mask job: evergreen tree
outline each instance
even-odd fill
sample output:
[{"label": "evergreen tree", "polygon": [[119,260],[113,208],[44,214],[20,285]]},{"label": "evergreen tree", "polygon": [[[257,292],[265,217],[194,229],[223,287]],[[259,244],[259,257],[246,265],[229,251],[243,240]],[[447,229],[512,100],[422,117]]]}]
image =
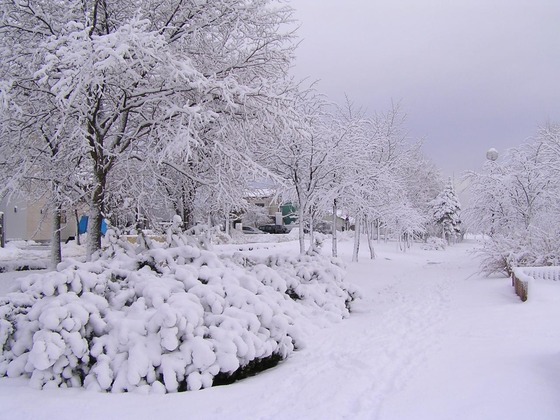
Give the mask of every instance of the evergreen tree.
[{"label": "evergreen tree", "polygon": [[451,180],[449,180],[448,184],[431,203],[433,218],[434,223],[438,226],[438,231],[442,233],[442,238],[450,242],[457,240],[461,232],[461,217],[460,219],[461,206],[458,198],[454,190]]}]

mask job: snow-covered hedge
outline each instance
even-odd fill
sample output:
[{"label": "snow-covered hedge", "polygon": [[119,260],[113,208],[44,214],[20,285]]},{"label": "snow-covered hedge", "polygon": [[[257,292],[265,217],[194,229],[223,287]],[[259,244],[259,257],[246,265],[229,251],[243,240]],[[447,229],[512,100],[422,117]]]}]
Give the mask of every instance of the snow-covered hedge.
[{"label": "snow-covered hedge", "polygon": [[82,387],[103,391],[171,392],[204,388],[223,382],[287,357],[302,342],[299,324],[317,314],[335,320],[347,317],[356,292],[343,282],[343,268],[335,261],[320,256],[248,258],[238,253],[231,258],[219,257],[213,252],[188,245],[134,251],[131,247],[114,244],[98,260],[88,263],[64,262],[53,272],[31,275],[22,280],[18,291],[0,299],[0,375],[30,377],[32,385],[38,387]]}]

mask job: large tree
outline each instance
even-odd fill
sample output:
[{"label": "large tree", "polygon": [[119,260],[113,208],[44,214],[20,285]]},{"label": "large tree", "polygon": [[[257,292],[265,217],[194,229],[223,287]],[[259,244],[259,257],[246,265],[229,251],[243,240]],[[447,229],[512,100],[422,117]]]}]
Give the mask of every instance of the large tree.
[{"label": "large tree", "polygon": [[[213,155],[234,156],[242,165],[251,162],[238,152],[244,149],[244,137],[237,135],[246,124],[256,127],[273,117],[283,94],[278,82],[286,76],[292,53],[291,34],[282,27],[291,20],[291,9],[267,0],[203,0],[83,1],[5,0],[0,5],[0,41],[3,46],[1,72],[2,104],[12,115],[25,116],[29,123],[26,127],[9,125],[13,130],[3,132],[2,142],[11,141],[26,129],[32,137],[41,137],[41,128],[35,123],[45,111],[27,106],[30,96],[36,104],[43,102],[54,105],[44,117],[57,122],[47,136],[66,146],[65,158],[88,169],[90,220],[88,235],[88,256],[100,247],[100,227],[102,218],[108,214],[107,204],[115,169],[131,158],[158,165],[167,159],[185,154],[188,161],[194,148],[211,150]],[[195,180],[197,174],[183,169],[183,174]]]}]

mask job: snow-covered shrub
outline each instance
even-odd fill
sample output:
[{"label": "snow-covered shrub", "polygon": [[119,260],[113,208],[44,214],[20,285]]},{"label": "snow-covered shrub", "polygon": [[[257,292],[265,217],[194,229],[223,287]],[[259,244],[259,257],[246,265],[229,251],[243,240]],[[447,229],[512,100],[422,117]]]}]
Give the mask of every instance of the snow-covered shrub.
[{"label": "snow-covered shrub", "polygon": [[422,243],[421,248],[425,250],[445,250],[447,244],[446,241],[441,238],[430,236],[432,237],[428,237],[425,243]]},{"label": "snow-covered shrub", "polygon": [[353,241],[355,236],[355,231],[351,230],[345,230],[347,231],[338,232],[337,235],[337,240],[340,242],[346,242]]},{"label": "snow-covered shrub", "polygon": [[318,254],[320,253],[326,239],[327,239],[327,235],[319,232],[314,232],[313,235],[312,241],[312,245],[308,251],[306,252],[311,255]]},{"label": "snow-covered shrub", "polygon": [[244,259],[243,264],[250,267],[252,271],[263,271],[263,265],[279,276],[281,281],[272,282],[271,277],[261,277],[263,282],[270,285],[280,292],[287,294],[290,298],[307,307],[324,311],[327,316],[334,320],[338,320],[349,316],[352,302],[361,296],[358,290],[350,284],[344,282],[344,263],[338,258],[315,255],[274,255],[261,259],[254,257]]},{"label": "snow-covered shrub", "polygon": [[250,260],[237,253],[233,258],[220,258],[214,253],[188,245],[165,248],[136,249],[109,236],[109,245],[94,262],[80,263],[70,260],[59,265],[57,271],[30,275],[21,281],[18,291],[0,299],[0,375],[31,377],[31,385],[38,387],[67,387],[82,386],[92,390],[116,392],[171,392],[204,388],[250,373],[287,357],[301,341],[300,322],[318,312],[334,320],[348,316],[350,303],[358,294],[343,283],[343,270],[339,262],[318,256],[291,257],[278,256],[260,260]]},{"label": "snow-covered shrub", "polygon": [[560,248],[560,237],[554,232],[548,232],[538,229],[529,229],[522,234],[502,235],[497,235],[492,238],[488,238],[484,241],[483,246],[478,252],[481,256],[481,271],[487,275],[498,273],[510,276],[514,267],[524,267],[531,266],[535,267],[546,266],[560,265],[560,256],[558,252]]}]

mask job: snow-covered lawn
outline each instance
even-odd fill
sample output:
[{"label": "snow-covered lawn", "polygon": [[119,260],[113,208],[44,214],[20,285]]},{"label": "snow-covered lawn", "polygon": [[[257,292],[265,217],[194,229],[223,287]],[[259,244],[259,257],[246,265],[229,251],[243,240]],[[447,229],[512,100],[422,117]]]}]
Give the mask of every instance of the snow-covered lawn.
[{"label": "snow-covered lawn", "polygon": [[[533,296],[524,304],[517,297],[508,278],[485,278],[477,274],[478,262],[469,251],[478,245],[473,241],[467,241],[444,250],[423,250],[417,245],[406,253],[397,252],[395,244],[378,244],[377,260],[368,260],[364,248],[361,262],[348,265],[347,281],[359,287],[364,295],[349,319],[319,326],[307,336],[305,347],[274,368],[235,384],[196,391],[162,395],[104,394],[77,389],[35,390],[29,387],[27,380],[0,378],[0,418],[114,419],[173,418],[214,419],[297,419],[556,419],[560,418],[560,284],[541,282],[535,284]],[[261,245],[245,252],[259,255],[274,252],[297,253],[297,242]],[[0,274],[0,290],[3,294],[15,277],[14,273]],[[352,243],[344,241],[338,245],[343,259],[350,262]],[[222,247],[223,252],[234,251],[232,245]]]}]

